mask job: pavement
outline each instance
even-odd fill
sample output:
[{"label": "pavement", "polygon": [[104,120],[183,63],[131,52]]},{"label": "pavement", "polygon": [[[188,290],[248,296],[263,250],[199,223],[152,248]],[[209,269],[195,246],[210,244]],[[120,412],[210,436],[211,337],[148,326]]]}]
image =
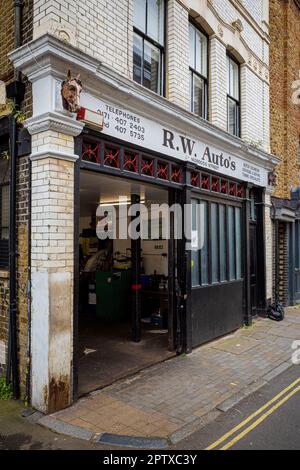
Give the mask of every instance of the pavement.
[{"label": "pavement", "polygon": [[[0,400],[0,451],[5,450],[75,450],[79,449],[86,450],[95,450],[93,443],[72,437],[57,434],[47,429],[36,424],[36,418],[28,418],[24,419],[21,414],[24,409],[24,404],[19,401],[6,401]],[[5,457],[1,454],[1,460]]]},{"label": "pavement", "polygon": [[39,419],[38,423],[57,432],[88,441],[132,447],[164,448],[174,445],[215,420],[223,413],[233,408],[245,398],[267,384],[291,366],[292,342],[300,339],[300,307],[287,309],[284,321],[278,323],[268,319],[256,319],[251,327],[243,328],[233,334],[198,348],[192,354],[176,357],[146,369],[130,378],[121,380],[105,388],[79,400],[76,404],[62,411]]}]

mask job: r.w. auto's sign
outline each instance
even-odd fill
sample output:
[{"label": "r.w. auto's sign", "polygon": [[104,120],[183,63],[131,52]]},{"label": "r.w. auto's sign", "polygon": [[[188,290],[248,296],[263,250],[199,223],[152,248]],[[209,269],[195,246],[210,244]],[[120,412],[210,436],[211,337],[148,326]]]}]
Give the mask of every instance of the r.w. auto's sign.
[{"label": "r.w. auto's sign", "polygon": [[268,170],[248,162],[236,156],[227,153],[206,143],[182,134],[173,129],[169,129],[157,122],[100,100],[95,98],[88,94],[82,92],[81,102],[83,107],[93,110],[102,112],[104,116],[104,125],[102,133],[142,147],[150,151],[154,151],[184,161],[189,161],[195,163],[198,167],[209,170],[245,181],[248,181],[260,186],[267,186],[268,178]]}]

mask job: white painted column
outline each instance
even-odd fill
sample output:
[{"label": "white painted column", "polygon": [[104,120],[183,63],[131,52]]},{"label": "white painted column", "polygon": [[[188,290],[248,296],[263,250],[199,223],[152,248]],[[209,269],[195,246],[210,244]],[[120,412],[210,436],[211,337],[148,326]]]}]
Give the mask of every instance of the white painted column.
[{"label": "white painted column", "polygon": [[210,43],[210,121],[223,130],[227,130],[227,71],[226,52],[226,48],[224,44],[217,36],[212,36]]},{"label": "white painted column", "polygon": [[[37,119],[27,125],[32,135],[32,196],[31,275],[32,289],[31,293],[32,303],[31,339],[32,343],[32,363],[31,367],[32,383],[32,406],[45,413],[50,413],[70,405],[72,400],[73,313],[74,245],[74,164],[78,157],[74,152],[74,136],[81,132],[83,126],[70,118],[68,126],[64,117],[64,124],[52,116],[47,123],[43,122],[41,129],[49,128],[38,133]],[[61,125],[63,132],[59,131]]]}]

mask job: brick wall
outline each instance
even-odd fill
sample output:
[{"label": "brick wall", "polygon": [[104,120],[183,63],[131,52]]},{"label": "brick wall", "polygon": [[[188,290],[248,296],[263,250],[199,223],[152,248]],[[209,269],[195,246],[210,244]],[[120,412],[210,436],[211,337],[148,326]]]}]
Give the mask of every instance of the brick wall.
[{"label": "brick wall", "polygon": [[[40,268],[62,270],[73,266],[73,194],[72,190],[73,184],[73,167],[69,162],[49,158],[33,162],[32,167],[32,261],[32,270],[34,271]],[[73,152],[74,148],[74,138],[54,131],[47,131],[33,136],[32,144],[34,153],[46,149]]]},{"label": "brick wall", "polygon": [[8,313],[9,291],[9,282],[8,273],[0,271],[0,375],[4,374],[6,369],[7,359],[7,349],[8,327]]},{"label": "brick wall", "polygon": [[[29,169],[29,157],[23,157],[17,161],[17,236],[16,240],[17,248],[17,319],[20,385],[22,397],[25,397],[26,389],[27,352],[28,346],[28,282],[29,278],[28,265],[29,231],[29,204],[30,192]],[[14,78],[14,72],[11,64],[7,57],[8,53],[14,49],[14,0],[1,0],[0,5],[0,79],[8,85]],[[5,372],[7,357],[8,325],[9,281],[8,272],[0,273],[0,375]],[[33,0],[24,0],[22,12],[22,39],[23,45],[32,39],[33,31]],[[25,98],[22,104],[21,109],[28,119],[32,114],[32,101],[31,84],[23,77],[25,81]],[[0,105],[0,113],[5,114],[10,112],[9,108]]]},{"label": "brick wall", "polygon": [[57,34],[61,37],[68,40],[85,52],[97,58],[102,62],[128,78],[132,78],[132,56],[133,26],[132,22],[133,14],[132,8],[133,0],[88,0],[79,1],[53,0],[36,0],[34,4],[34,36],[38,37],[48,31]]},{"label": "brick wall", "polygon": [[292,84],[299,78],[300,64],[300,9],[293,0],[284,1],[278,0],[270,0],[270,34],[272,39],[270,48],[271,96],[270,102],[271,126],[271,151],[282,159],[282,163],[277,167],[278,179],[278,184],[274,196],[290,200],[290,187],[299,185],[299,171],[298,154],[300,130],[300,106],[293,103],[292,98],[293,91]]},{"label": "brick wall", "polygon": [[29,302],[28,293],[29,271],[29,232],[30,224],[29,220],[30,200],[30,162],[28,157],[19,158],[17,170],[17,301],[18,315],[17,319],[18,337],[19,361],[19,368],[20,386],[22,395],[26,394],[26,382],[28,359],[28,314]]},{"label": "brick wall", "polygon": [[189,72],[187,65],[189,61],[189,35],[188,10],[175,0],[170,0],[168,3],[168,47],[167,51],[168,63],[167,86],[167,95],[170,100],[171,101],[188,110],[190,109]]},{"label": "brick wall", "polygon": [[[74,140],[71,136],[52,131],[47,131],[33,136],[33,152],[41,151],[45,148],[49,148],[49,158],[40,159],[32,161],[32,225],[31,229],[32,307],[32,405],[44,412],[52,412],[70,405],[72,393],[72,382],[71,371],[73,340],[72,336],[73,304],[74,237],[74,162],[51,157],[51,151],[57,149],[71,156],[74,152]],[[57,350],[62,353],[57,356]]]},{"label": "brick wall", "polygon": [[215,125],[227,131],[227,75],[226,52],[226,47],[218,37],[211,38],[210,47],[211,73],[210,76],[210,119]]},{"label": "brick wall", "polygon": [[[0,3],[0,22],[1,26],[0,31],[0,80],[5,82],[7,84],[11,82],[14,78],[14,73],[12,65],[7,56],[7,54],[15,48],[14,35],[14,0],[2,0]],[[22,12],[23,12],[22,31],[22,43],[24,44],[31,40],[33,36],[33,6],[34,0],[24,0]],[[25,81],[26,89],[26,96],[21,108],[28,118],[32,113],[32,105],[31,84]],[[0,105],[0,112],[5,108]]]},{"label": "brick wall", "polygon": [[0,31],[0,80],[7,82],[11,81],[13,77],[13,70],[12,66],[7,57],[7,55],[14,47],[14,19],[13,0],[2,0],[0,3],[0,22],[1,26]]},{"label": "brick wall", "polygon": [[262,19],[263,9],[263,1],[267,1],[265,0],[242,0],[242,2],[241,2],[254,19],[259,23],[261,23]]},{"label": "brick wall", "polygon": [[[242,105],[244,109],[242,116],[242,138],[269,151],[268,97],[268,43],[262,21],[263,0],[248,0],[242,3],[249,14],[235,7],[232,1],[216,0],[194,2],[168,0],[167,16],[166,67],[167,98],[185,109],[190,109],[189,74],[189,41],[188,26],[189,14],[201,24],[211,37],[210,118],[215,125],[227,130],[226,87],[227,74],[226,67],[226,49],[243,51],[242,61],[248,69],[244,77],[247,82],[243,89]],[[34,4],[34,37],[38,37],[48,31],[66,40],[97,59],[123,76],[132,79],[133,0],[116,0],[112,2],[105,0],[64,1],[60,0],[36,0]],[[235,32],[232,23],[238,19],[242,22],[243,29],[241,33]],[[197,10],[191,10],[190,5],[197,6]],[[220,44],[216,44],[214,36],[218,37]]]}]

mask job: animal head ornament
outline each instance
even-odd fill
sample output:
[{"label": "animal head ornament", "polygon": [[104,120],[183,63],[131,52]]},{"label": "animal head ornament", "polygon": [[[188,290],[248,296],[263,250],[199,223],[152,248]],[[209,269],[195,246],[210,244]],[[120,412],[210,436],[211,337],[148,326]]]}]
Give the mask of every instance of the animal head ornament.
[{"label": "animal head ornament", "polygon": [[80,109],[80,94],[82,90],[82,83],[80,79],[80,74],[73,78],[70,70],[68,70],[67,78],[62,83],[61,91],[63,106],[64,109],[72,113],[77,113]]}]

